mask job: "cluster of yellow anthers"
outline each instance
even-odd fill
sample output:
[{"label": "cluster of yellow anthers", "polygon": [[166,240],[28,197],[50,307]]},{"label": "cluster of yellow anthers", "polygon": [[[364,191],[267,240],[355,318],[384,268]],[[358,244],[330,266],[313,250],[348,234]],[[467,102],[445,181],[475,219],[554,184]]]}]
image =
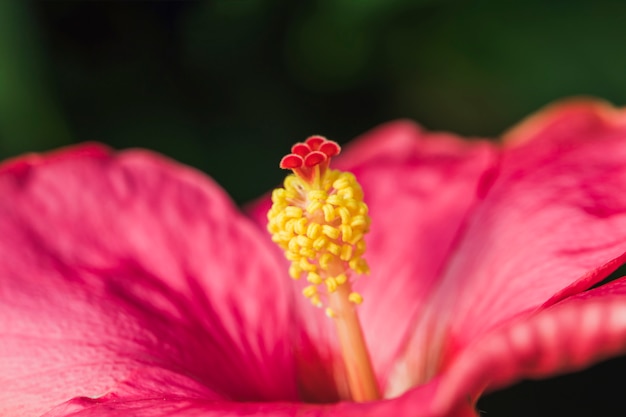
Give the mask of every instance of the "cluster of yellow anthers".
[{"label": "cluster of yellow anthers", "polygon": [[[310,285],[304,288],[303,295],[318,307],[323,307],[322,296],[336,292],[343,285],[350,287],[350,270],[360,274],[368,274],[369,268],[362,256],[365,251],[364,234],[368,233],[370,222],[367,205],[363,202],[362,189],[352,174],[328,169],[330,158],[340,152],[339,145],[320,136],[312,136],[303,143],[298,143],[292,147],[292,152],[281,160],[280,168],[291,169],[294,173],[286,177],[283,188],[275,189],[272,195],[273,206],[268,213],[268,228],[274,242],[284,249],[286,258],[292,262],[288,272],[294,280],[305,276]],[[361,294],[350,292],[348,300],[357,305],[362,302]],[[326,314],[333,316],[333,311],[327,307]]]}]

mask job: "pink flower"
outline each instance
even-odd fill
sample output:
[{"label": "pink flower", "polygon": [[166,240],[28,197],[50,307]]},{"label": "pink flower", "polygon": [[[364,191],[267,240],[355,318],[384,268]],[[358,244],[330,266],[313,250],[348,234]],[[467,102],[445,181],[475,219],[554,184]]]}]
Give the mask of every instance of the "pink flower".
[{"label": "pink flower", "polygon": [[287,264],[265,230],[266,199],[250,210],[260,227],[237,211],[221,188],[198,172],[146,151],[134,150],[114,154],[99,145],[86,145],[42,156],[28,155],[0,165],[0,415],[8,416],[320,416],[471,416],[479,394],[517,381],[575,370],[626,350],[626,279],[588,290],[624,262],[626,254],[626,112],[595,102],[574,100],[545,110],[506,134],[500,147],[484,141],[463,141],[449,134],[427,133],[408,121],[386,124],[358,139],[337,161],[336,167],[353,172],[363,187],[372,220],[366,256],[373,273],[354,284],[365,300],[359,308],[376,375],[387,400],[364,403],[314,403],[337,400],[337,347],[331,321],[304,299],[287,275]]}]

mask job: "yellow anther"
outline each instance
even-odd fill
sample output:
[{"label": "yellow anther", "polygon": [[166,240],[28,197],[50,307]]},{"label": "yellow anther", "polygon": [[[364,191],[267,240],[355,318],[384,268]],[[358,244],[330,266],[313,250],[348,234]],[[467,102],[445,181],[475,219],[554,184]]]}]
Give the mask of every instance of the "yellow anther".
[{"label": "yellow anther", "polygon": [[332,239],[336,239],[339,237],[340,233],[339,229],[336,228],[329,225],[323,225],[322,228],[322,233]]},{"label": "yellow anther", "polygon": [[311,200],[326,200],[328,196],[326,192],[323,190],[310,190],[307,195],[307,197]]},{"label": "yellow anther", "polygon": [[297,220],[294,226],[294,232],[300,235],[304,235],[306,233],[307,227],[307,219],[304,217]]},{"label": "yellow anther", "polygon": [[307,213],[312,214],[321,209],[322,209],[323,205],[322,201],[316,200],[312,200],[307,204],[306,209]]},{"label": "yellow anther", "polygon": [[363,237],[363,233],[361,232],[355,232],[353,229],[353,234],[351,239],[347,241],[349,242],[348,243],[355,245],[359,243],[358,242],[362,241]]},{"label": "yellow anther", "polygon": [[352,227],[346,224],[341,224],[340,227],[342,239],[345,243],[351,239],[352,235]]},{"label": "yellow anther", "polygon": [[332,254],[329,253],[325,253],[320,256],[319,261],[318,261],[320,266],[323,270],[327,270],[328,268],[335,258]]},{"label": "yellow anther", "polygon": [[294,236],[294,234],[287,231],[280,231],[274,235],[278,240],[278,242],[283,242],[288,243]]},{"label": "yellow anther", "polygon": [[307,281],[312,284],[317,285],[321,284],[323,280],[322,279],[319,274],[318,274],[314,272],[309,272],[307,276]]},{"label": "yellow anther", "polygon": [[325,279],[324,283],[325,282],[328,292],[331,293],[337,290],[338,284],[336,280],[334,278],[330,277],[330,278]]},{"label": "yellow anther", "polygon": [[309,285],[302,290],[302,294],[307,298],[311,298],[318,293],[317,286],[313,285]]},{"label": "yellow anther", "polygon": [[290,175],[285,178],[284,183],[285,189],[288,192],[293,190],[294,191],[300,191],[304,188],[302,182],[298,177],[293,175]]},{"label": "yellow anther", "polygon": [[293,218],[287,221],[284,226],[286,232],[293,234],[294,230],[294,227],[297,220]]},{"label": "yellow anther", "polygon": [[299,261],[300,257],[299,252],[297,253],[293,252],[289,250],[286,250],[285,253],[285,257],[287,260],[294,261]]},{"label": "yellow anther", "polygon": [[362,303],[363,302],[363,298],[360,294],[356,292],[351,292],[348,297],[349,301],[353,303],[358,305]]},{"label": "yellow anther", "polygon": [[329,242],[327,246],[327,250],[331,253],[336,256],[339,256],[341,253],[341,247],[338,245],[332,242]]},{"label": "yellow anther", "polygon": [[[343,198],[341,199],[355,201],[353,200],[354,196],[354,192],[352,188],[346,188],[338,191],[338,195],[342,197]],[[347,205],[350,203],[347,201],[343,204]]]},{"label": "yellow anther", "polygon": [[323,185],[324,189],[329,190],[336,179],[337,179],[341,176],[349,175],[346,173],[338,171],[327,171],[327,175],[325,177],[323,181]]},{"label": "yellow anther", "polygon": [[344,274],[342,273],[335,277],[335,282],[336,280],[337,284],[342,285],[346,283],[348,279],[346,274]]},{"label": "yellow anther", "polygon": [[328,197],[326,201],[328,201],[326,202],[335,206],[341,206],[343,201],[343,199],[340,195],[336,194],[333,194]]},{"label": "yellow anther", "polygon": [[364,216],[360,215],[354,217],[350,223],[350,225],[354,228],[362,227],[366,227],[368,226],[368,222]]},{"label": "yellow anther", "polygon": [[365,261],[361,258],[354,258],[349,261],[349,265],[351,269],[361,274],[369,274],[369,267]]},{"label": "yellow anther", "polygon": [[287,191],[283,188],[277,188],[272,191],[272,195],[271,196],[272,202],[276,203],[280,202],[285,199],[285,198]]},{"label": "yellow anther", "polygon": [[322,227],[320,224],[311,222],[308,226],[306,233],[307,237],[314,240],[321,236],[322,231]]},{"label": "yellow anther", "polygon": [[358,214],[359,206],[360,208],[360,203],[355,199],[351,197],[350,199],[346,200],[345,205],[350,211],[350,212],[354,214]]},{"label": "yellow anther", "polygon": [[300,258],[299,263],[299,267],[304,271],[311,272],[315,272],[316,270],[316,266],[312,264],[305,258]]},{"label": "yellow anther", "polygon": [[293,218],[301,218],[303,214],[303,210],[299,207],[293,206],[289,206],[284,209],[284,210],[286,217]]},{"label": "yellow anther", "polygon": [[302,271],[300,267],[296,264],[291,264],[289,268],[289,274],[291,277],[292,278],[296,280],[300,278],[302,273]]},{"label": "yellow anther", "polygon": [[333,188],[340,190],[351,186],[351,182],[349,178],[343,177],[342,177],[333,182]]},{"label": "yellow anther", "polygon": [[286,216],[284,211],[280,211],[275,217],[274,220],[275,224],[276,224],[283,229],[284,227],[284,225],[287,220]]},{"label": "yellow anther", "polygon": [[313,241],[309,238],[303,235],[299,235],[295,237],[295,239],[297,243],[300,247],[308,248],[312,247],[312,245]]},{"label": "yellow anther", "polygon": [[337,215],[340,216],[342,225],[343,224],[350,224],[351,218],[350,212],[348,208],[344,207],[338,207],[336,210]]},{"label": "yellow anther", "polygon": [[356,249],[354,252],[354,256],[355,256],[359,257],[365,253],[366,248],[366,244],[364,240],[359,240],[356,244]]},{"label": "yellow anther", "polygon": [[293,237],[293,238],[289,240],[288,245],[288,250],[295,253],[299,252],[300,247],[299,246],[297,242],[297,237]]},{"label": "yellow anther", "polygon": [[336,317],[334,310],[333,310],[329,307],[325,309],[325,313],[327,317],[332,318]]},{"label": "yellow anther", "polygon": [[328,243],[328,239],[323,236],[319,236],[313,243],[313,248],[318,251],[325,247]]},{"label": "yellow anther", "polygon": [[353,250],[352,245],[347,244],[343,244],[345,245],[342,245],[340,255],[339,254],[340,259],[344,261],[348,261],[352,258],[352,254]]},{"label": "yellow anther", "polygon": [[310,259],[312,259],[316,257],[317,253],[316,251],[310,248],[301,248],[299,252],[299,254]]},{"label": "yellow anther", "polygon": [[336,217],[335,210],[333,206],[329,204],[324,204],[322,208],[324,215],[324,220],[329,223],[333,221]]}]

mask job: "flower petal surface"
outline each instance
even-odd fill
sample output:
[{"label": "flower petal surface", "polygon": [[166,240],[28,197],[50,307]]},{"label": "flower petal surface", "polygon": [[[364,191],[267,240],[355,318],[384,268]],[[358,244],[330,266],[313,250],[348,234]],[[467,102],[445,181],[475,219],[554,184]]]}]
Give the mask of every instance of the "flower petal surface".
[{"label": "flower petal surface", "polygon": [[[335,404],[312,404],[288,402],[237,402],[211,399],[202,392],[180,386],[176,380],[142,375],[142,385],[129,383],[120,385],[116,393],[96,398],[76,398],[59,406],[42,417],[110,417],[131,415],[135,417],[164,417],[174,415],[178,417],[212,417],[223,416],[236,417],[240,416],[257,417],[294,417],[298,416],[319,417],[376,417],[381,416],[410,417],[417,415],[421,417],[444,417],[430,407],[437,388],[437,382],[412,390],[409,396],[390,401],[377,401],[366,403],[343,402]],[[470,414],[457,413],[455,417],[462,417]],[[457,410],[469,409],[466,407],[458,407]]]},{"label": "flower petal surface", "polygon": [[433,400],[435,408],[455,403],[469,397],[475,401],[482,390],[491,390],[526,379],[543,378],[581,369],[605,359],[626,352],[626,279],[622,278],[606,285],[571,297],[546,309],[520,317],[478,339],[455,359],[441,377],[440,389]]},{"label": "flower petal surface", "polygon": [[523,312],[538,308],[556,295],[577,282],[576,290],[560,297],[586,289],[606,276],[624,262],[626,249],[626,178],[626,113],[592,101],[574,101],[562,103],[542,112],[513,131],[506,143],[498,174],[482,201],[472,212],[465,233],[443,275],[437,292],[431,300],[438,313],[438,320],[449,321],[452,338],[448,345],[448,358],[483,333]]},{"label": "flower petal surface", "polygon": [[193,391],[206,400],[223,399],[249,401],[296,400],[295,370],[289,346],[291,299],[277,271],[283,267],[256,227],[241,215],[220,188],[201,174],[146,151],[128,151],[116,154],[96,145],[86,145],[43,156],[31,155],[0,165],[0,372],[0,415],[37,416],[73,398],[94,398],[115,395],[117,387],[127,384],[142,386],[144,375],[172,381],[187,395]]}]

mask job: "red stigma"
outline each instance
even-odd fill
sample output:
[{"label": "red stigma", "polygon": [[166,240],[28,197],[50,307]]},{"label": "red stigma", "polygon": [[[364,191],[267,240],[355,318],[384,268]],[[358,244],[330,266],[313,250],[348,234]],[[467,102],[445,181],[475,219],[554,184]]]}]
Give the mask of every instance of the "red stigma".
[{"label": "red stigma", "polygon": [[336,142],[328,140],[324,137],[315,135],[308,138],[303,142],[300,142],[293,145],[290,153],[283,157],[280,162],[280,168],[285,169],[290,169],[297,175],[309,182],[311,182],[316,177],[322,176],[328,167],[331,158],[339,154],[342,148]]}]

